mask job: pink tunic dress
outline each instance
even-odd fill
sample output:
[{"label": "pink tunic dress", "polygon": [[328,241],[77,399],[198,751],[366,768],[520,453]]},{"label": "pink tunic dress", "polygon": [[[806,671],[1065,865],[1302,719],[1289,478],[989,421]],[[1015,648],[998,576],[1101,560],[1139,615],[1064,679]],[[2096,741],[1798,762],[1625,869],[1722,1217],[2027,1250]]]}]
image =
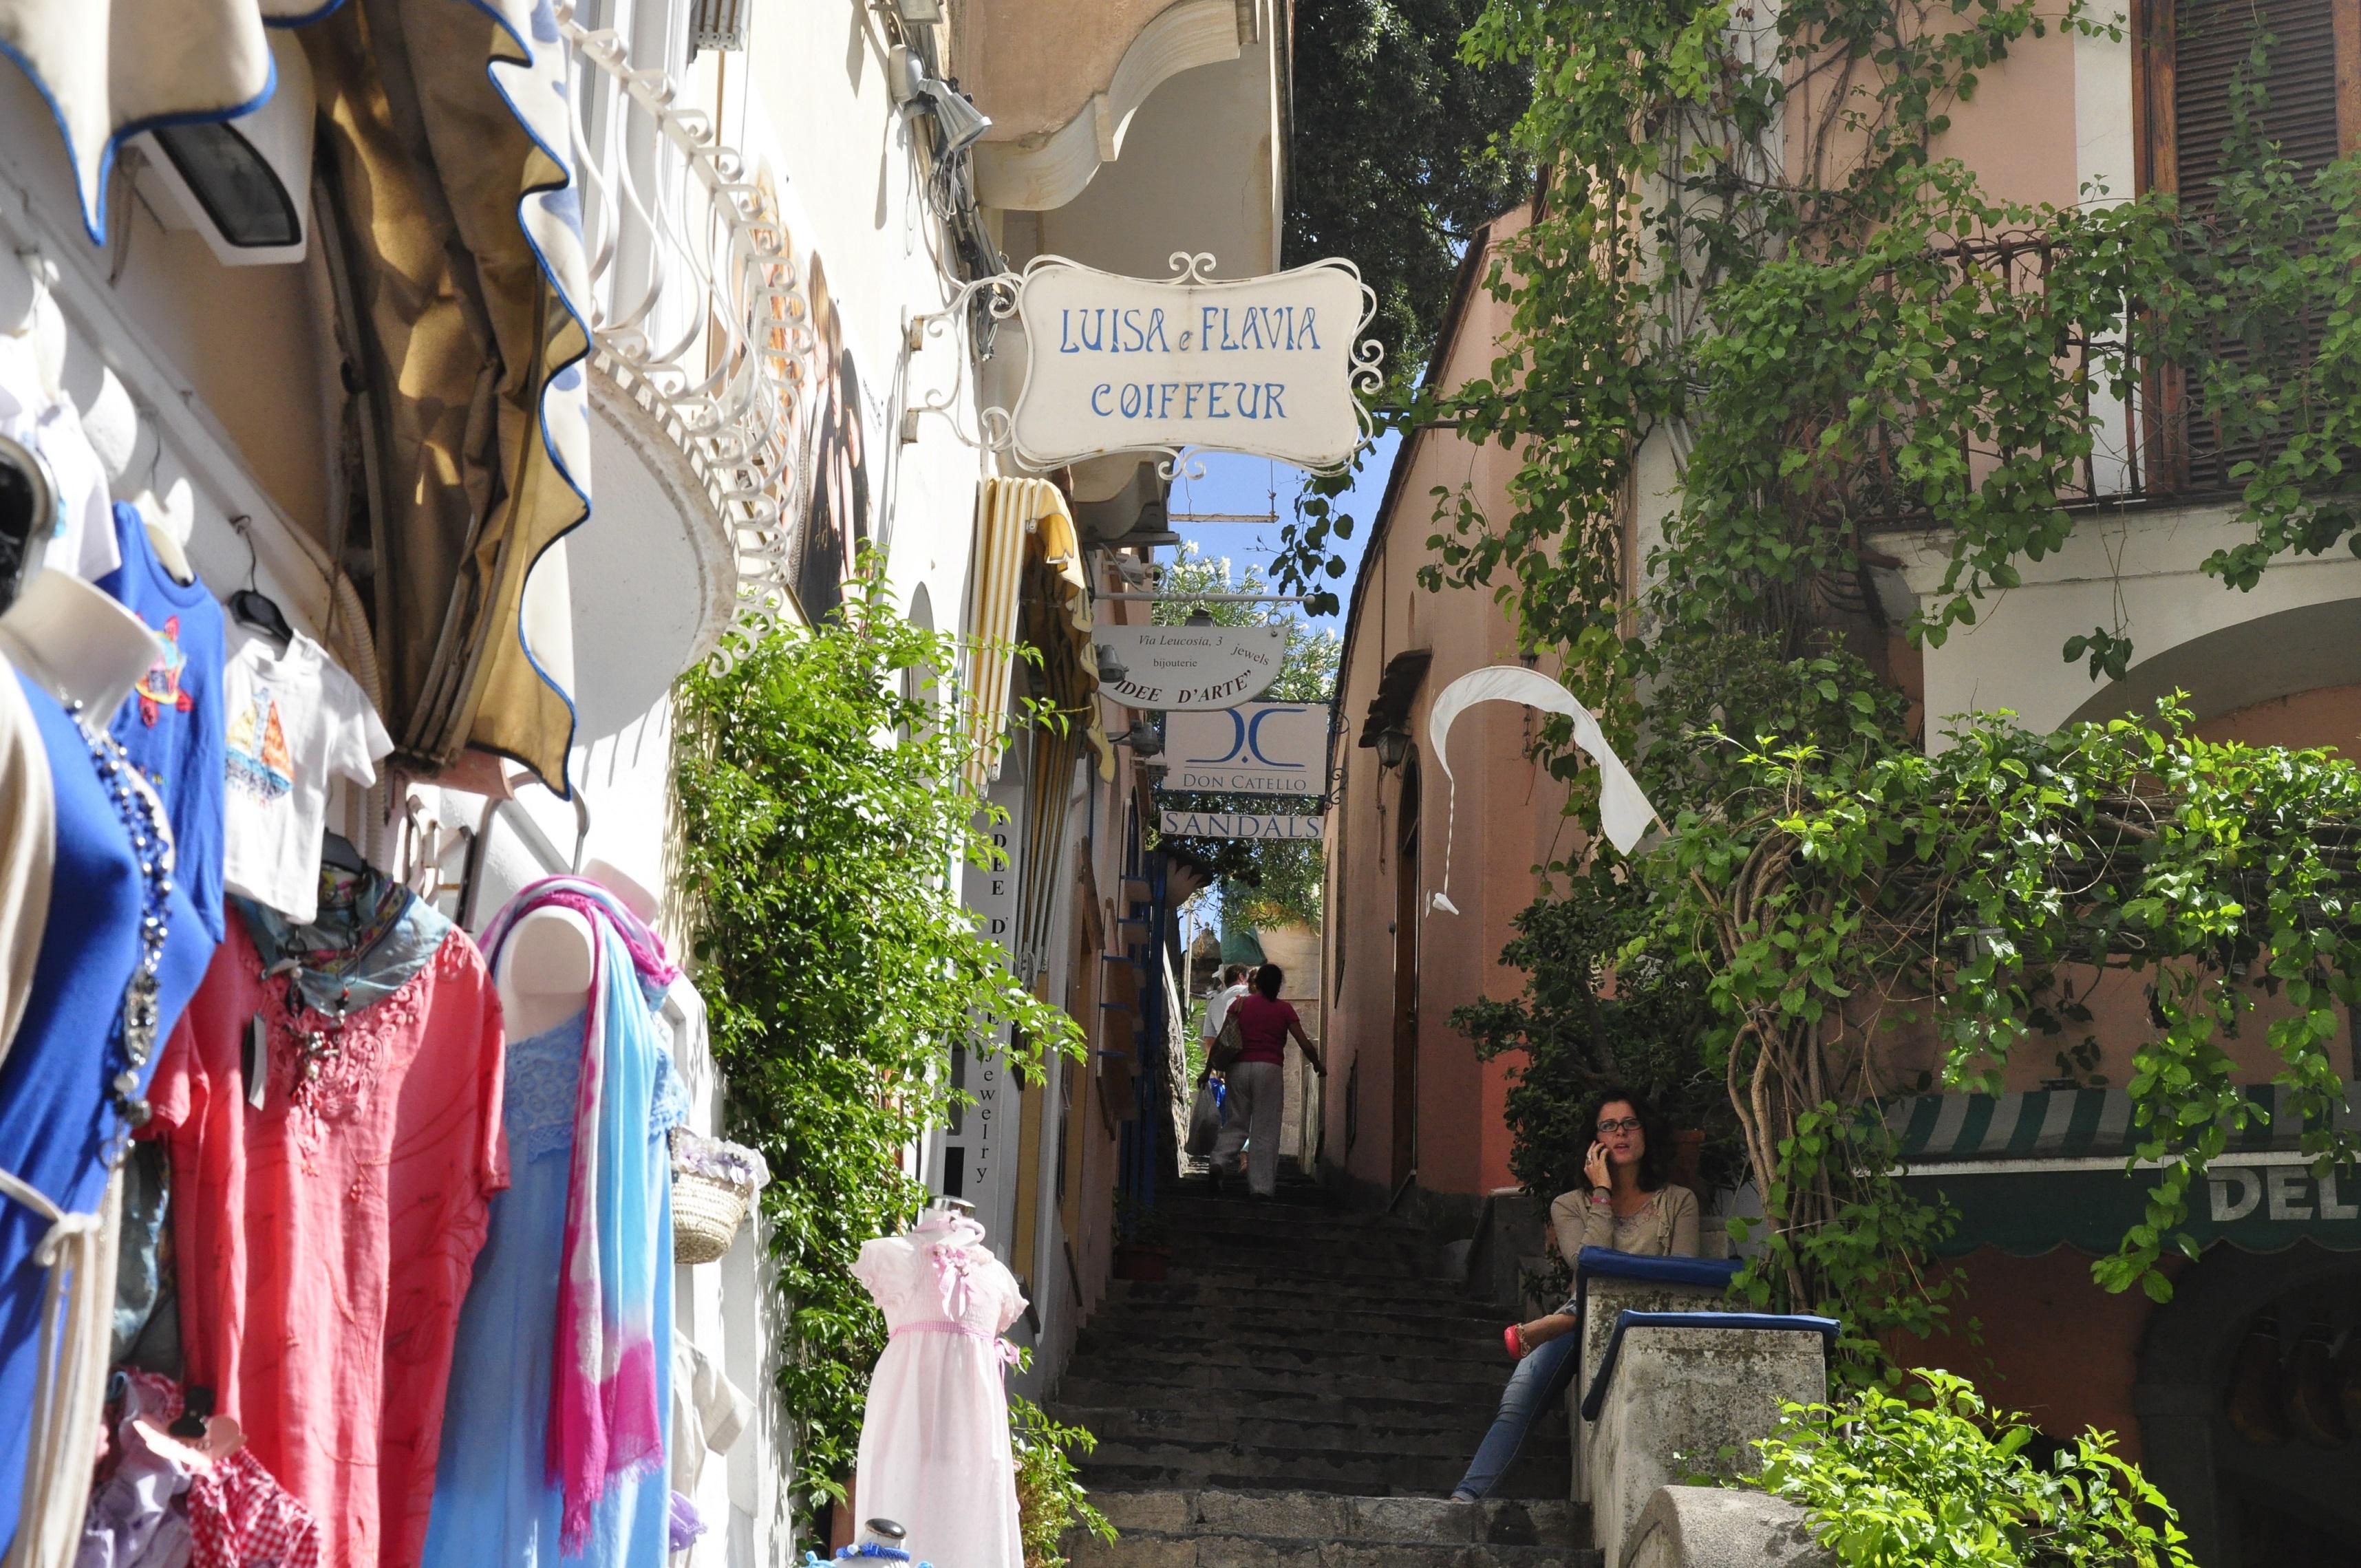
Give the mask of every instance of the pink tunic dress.
[{"label": "pink tunic dress", "polygon": [[[157,1129],[170,1146],[186,1383],[216,1390],[219,1409],[240,1422],[253,1454],[314,1514],[321,1529],[323,1568],[406,1568],[418,1560],[430,1511],[456,1320],[487,1227],[487,1198],[507,1183],[500,1112],[503,1041],[498,999],[473,942],[455,929],[392,996],[350,1016],[336,1055],[304,1082],[300,1035],[323,1022],[308,1010],[290,1018],[284,975],[263,981],[256,947],[235,917],[213,969],[160,1060],[151,1094]],[[250,1021],[266,1019],[268,1069],[255,1106],[242,1063]]]},{"label": "pink tunic dress", "polygon": [[856,1500],[860,1517],[896,1519],[909,1531],[904,1546],[918,1560],[943,1568],[1022,1568],[1023,1557],[1003,1376],[1006,1361],[999,1336],[1026,1307],[1013,1275],[983,1245],[983,1227],[965,1218],[928,1217],[906,1234],[865,1243],[852,1270],[885,1315],[892,1338],[873,1372],[859,1453]]}]

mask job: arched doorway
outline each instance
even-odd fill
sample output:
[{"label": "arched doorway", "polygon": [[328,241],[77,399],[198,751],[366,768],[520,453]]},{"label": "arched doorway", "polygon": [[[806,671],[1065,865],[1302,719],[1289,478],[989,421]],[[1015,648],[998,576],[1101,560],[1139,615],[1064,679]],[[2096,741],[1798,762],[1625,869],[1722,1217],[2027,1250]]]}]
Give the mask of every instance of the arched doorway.
[{"label": "arched doorway", "polygon": [[1419,944],[1421,886],[1420,836],[1421,784],[1418,760],[1414,752],[1403,761],[1396,818],[1395,899],[1392,926],[1394,967],[1391,1185],[1397,1191],[1416,1171],[1419,1021]]},{"label": "arched doorway", "polygon": [[2361,1562],[2361,1255],[2301,1244],[2276,1254],[2257,1255],[2218,1245],[2176,1280],[2174,1299],[2152,1317],[2140,1350],[2135,1404],[2140,1415],[2145,1470],[2178,1509],[2196,1559],[2205,1568],[2356,1568]]}]

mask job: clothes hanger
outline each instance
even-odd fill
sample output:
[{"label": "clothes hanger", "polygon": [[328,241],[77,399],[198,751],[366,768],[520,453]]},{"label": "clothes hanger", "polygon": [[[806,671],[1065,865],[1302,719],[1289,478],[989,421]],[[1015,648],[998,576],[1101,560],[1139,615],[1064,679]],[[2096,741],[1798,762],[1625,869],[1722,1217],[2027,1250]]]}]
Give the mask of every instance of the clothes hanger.
[{"label": "clothes hanger", "polygon": [[331,830],[323,834],[322,861],[324,865],[351,872],[357,875],[367,875],[373,870],[356,846],[344,835]]},{"label": "clothes hanger", "polygon": [[249,546],[249,573],[246,586],[230,596],[226,605],[235,621],[272,639],[278,650],[283,653],[291,646],[295,633],[280,607],[256,587],[258,566],[256,547],[251,537],[251,517],[242,513],[229,519],[230,525]]}]

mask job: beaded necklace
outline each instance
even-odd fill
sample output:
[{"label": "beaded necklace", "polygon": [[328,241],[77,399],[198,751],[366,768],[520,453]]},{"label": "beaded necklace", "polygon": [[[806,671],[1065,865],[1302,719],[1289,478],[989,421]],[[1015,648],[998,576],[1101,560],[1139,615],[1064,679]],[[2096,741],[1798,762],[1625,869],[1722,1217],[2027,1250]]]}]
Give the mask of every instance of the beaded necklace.
[{"label": "beaded necklace", "polygon": [[135,1097],[142,1072],[155,1051],[159,1020],[158,975],[169,929],[165,910],[172,886],[174,847],[159,802],[140,778],[121,745],[108,732],[82,723],[85,703],[74,698],[66,705],[89,748],[93,769],[128,837],[142,877],[142,909],[138,928],[139,956],[123,997],[117,1034],[124,1065],[111,1081],[107,1097],[126,1125],[110,1147],[110,1164],[118,1163],[127,1147],[128,1131],[145,1125],[152,1113],[147,1099]]}]

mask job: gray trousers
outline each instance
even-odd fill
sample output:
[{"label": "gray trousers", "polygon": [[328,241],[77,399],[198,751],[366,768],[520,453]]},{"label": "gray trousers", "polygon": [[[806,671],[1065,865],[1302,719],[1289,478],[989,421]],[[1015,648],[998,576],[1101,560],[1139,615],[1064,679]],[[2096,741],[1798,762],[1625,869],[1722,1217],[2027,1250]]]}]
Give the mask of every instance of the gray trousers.
[{"label": "gray trousers", "polygon": [[1216,1171],[1232,1171],[1242,1146],[1246,1152],[1246,1172],[1250,1191],[1268,1197],[1275,1191],[1284,1098],[1281,1065],[1269,1062],[1239,1062],[1224,1074],[1226,1087],[1225,1123],[1211,1160]]}]

